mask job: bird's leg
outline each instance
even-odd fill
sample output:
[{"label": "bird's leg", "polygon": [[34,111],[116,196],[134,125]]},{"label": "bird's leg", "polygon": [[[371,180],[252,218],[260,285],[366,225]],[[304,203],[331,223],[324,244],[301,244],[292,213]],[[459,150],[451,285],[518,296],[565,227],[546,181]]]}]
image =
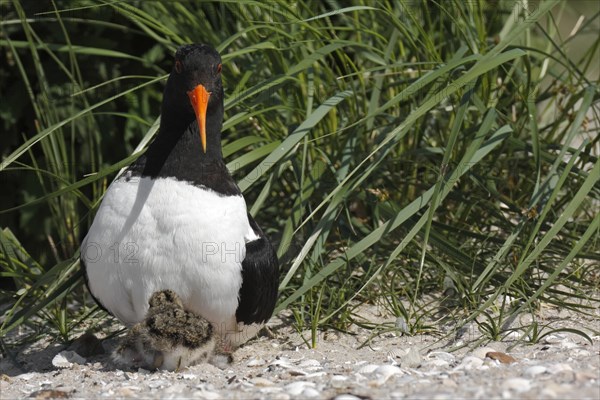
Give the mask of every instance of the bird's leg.
[{"label": "bird's leg", "polygon": [[162,352],[160,351],[156,351],[154,355],[152,367],[155,369],[159,369],[163,364],[164,360],[164,356]]}]

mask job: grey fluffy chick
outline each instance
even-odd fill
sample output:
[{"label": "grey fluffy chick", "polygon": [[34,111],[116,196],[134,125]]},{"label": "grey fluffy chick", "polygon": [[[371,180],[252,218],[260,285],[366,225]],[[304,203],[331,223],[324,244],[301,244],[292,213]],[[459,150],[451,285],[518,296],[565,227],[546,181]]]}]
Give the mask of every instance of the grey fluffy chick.
[{"label": "grey fluffy chick", "polygon": [[149,301],[149,309],[145,320],[133,326],[113,355],[113,359],[119,364],[148,369],[176,370],[191,365],[216,359],[218,363],[231,362],[231,355],[222,353],[220,339],[213,332],[213,327],[207,320],[184,309],[181,301],[177,294],[169,289],[153,293]]}]

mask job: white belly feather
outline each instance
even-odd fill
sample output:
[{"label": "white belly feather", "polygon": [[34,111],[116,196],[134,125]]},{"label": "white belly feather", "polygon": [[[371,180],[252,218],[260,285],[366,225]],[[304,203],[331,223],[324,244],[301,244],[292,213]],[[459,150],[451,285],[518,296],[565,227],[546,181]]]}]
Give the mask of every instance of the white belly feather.
[{"label": "white belly feather", "polygon": [[81,247],[92,293],[108,310],[126,324],[134,324],[143,320],[148,309],[148,300],[153,293],[160,290],[171,289],[179,295],[187,309],[210,320],[220,332],[235,330],[235,314],[238,304],[238,294],[242,281],[241,264],[245,256],[245,243],[256,238],[247,218],[245,201],[242,196],[219,196],[216,192],[172,179],[132,177],[129,182],[122,178],[115,181],[108,190],[88,234]]}]

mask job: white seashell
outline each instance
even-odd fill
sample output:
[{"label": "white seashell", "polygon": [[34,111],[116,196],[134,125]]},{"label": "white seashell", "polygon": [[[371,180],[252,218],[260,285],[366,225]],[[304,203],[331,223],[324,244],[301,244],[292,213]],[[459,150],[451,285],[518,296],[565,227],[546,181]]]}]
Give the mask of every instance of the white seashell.
[{"label": "white seashell", "polygon": [[399,368],[395,366],[389,365],[383,365],[379,367],[374,371],[375,376],[376,376],[383,380],[384,382],[388,380],[391,376],[396,375],[404,375],[403,371]]},{"label": "white seashell", "polygon": [[534,366],[529,367],[524,371],[524,375],[530,377],[534,377],[541,374],[546,373],[548,369],[545,367],[540,365],[536,365]]},{"label": "white seashell", "polygon": [[61,368],[69,368],[73,367],[73,363],[82,365],[86,363],[86,359],[82,357],[73,351],[61,351],[52,359],[52,363],[54,367]]},{"label": "white seashell", "polygon": [[569,340],[566,340],[559,344],[562,349],[570,349],[577,348],[578,346],[577,344]]},{"label": "white seashell", "polygon": [[316,385],[314,383],[305,381],[298,381],[285,385],[285,389],[287,393],[293,396],[299,396],[308,388],[312,388]]},{"label": "white seashell", "polygon": [[398,360],[396,359],[401,359],[405,354],[406,356],[406,352],[399,349],[393,349],[387,352],[387,357],[389,361],[395,362]]},{"label": "white seashell", "polygon": [[347,376],[339,375],[333,375],[330,380],[333,381],[347,381],[349,378]]},{"label": "white seashell", "polygon": [[299,364],[299,367],[320,367],[321,365],[319,361],[312,359],[308,359],[303,361]]},{"label": "white seashell", "polygon": [[259,358],[255,358],[251,360],[246,364],[249,367],[253,367],[262,366],[266,364],[266,361],[263,359]]},{"label": "white seashell", "polygon": [[357,372],[361,374],[370,374],[372,373],[380,367],[377,365],[372,364],[368,364],[360,368]]},{"label": "white seashell", "polygon": [[168,381],[159,379],[157,380],[149,381],[147,384],[147,386],[153,389],[157,388],[161,388],[169,385]]},{"label": "white seashell", "polygon": [[278,367],[286,369],[289,369],[295,367],[287,360],[276,360],[269,364],[270,367]]},{"label": "white seashell", "polygon": [[515,331],[510,331],[506,336],[504,340],[517,340],[521,338],[522,334],[522,333]]},{"label": "white seashell", "polygon": [[565,336],[558,334],[551,334],[544,337],[544,343],[551,344],[557,344],[562,342],[566,340],[567,339],[566,336]]},{"label": "white seashell", "polygon": [[348,385],[347,380],[348,382],[348,377],[340,375],[335,375],[330,378],[330,386],[334,388],[340,388],[345,387]]},{"label": "white seashell", "polygon": [[18,375],[14,378],[23,380],[25,381],[28,381],[37,376],[37,374],[35,373],[26,373]]},{"label": "white seashell", "polygon": [[289,370],[288,368],[288,373],[293,376],[304,376],[308,375],[308,373],[302,370],[295,368],[290,368]]}]

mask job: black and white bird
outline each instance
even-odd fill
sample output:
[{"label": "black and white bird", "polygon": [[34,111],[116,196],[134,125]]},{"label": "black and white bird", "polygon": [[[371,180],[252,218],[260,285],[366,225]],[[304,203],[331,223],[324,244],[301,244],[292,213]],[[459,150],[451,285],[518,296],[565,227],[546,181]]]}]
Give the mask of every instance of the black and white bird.
[{"label": "black and white bird", "polygon": [[81,248],[81,259],[90,292],[103,307],[129,326],[144,321],[152,293],[171,289],[178,295],[186,309],[210,321],[218,333],[233,347],[252,337],[261,325],[271,317],[277,297],[278,277],[278,260],[270,241],[247,211],[245,200],[222,160],[221,131],[224,112],[220,54],[208,45],[192,44],[180,47],[175,54],[175,63],[166,85],[162,104],[160,128],[155,139],[144,154],[129,167],[109,186]]}]

